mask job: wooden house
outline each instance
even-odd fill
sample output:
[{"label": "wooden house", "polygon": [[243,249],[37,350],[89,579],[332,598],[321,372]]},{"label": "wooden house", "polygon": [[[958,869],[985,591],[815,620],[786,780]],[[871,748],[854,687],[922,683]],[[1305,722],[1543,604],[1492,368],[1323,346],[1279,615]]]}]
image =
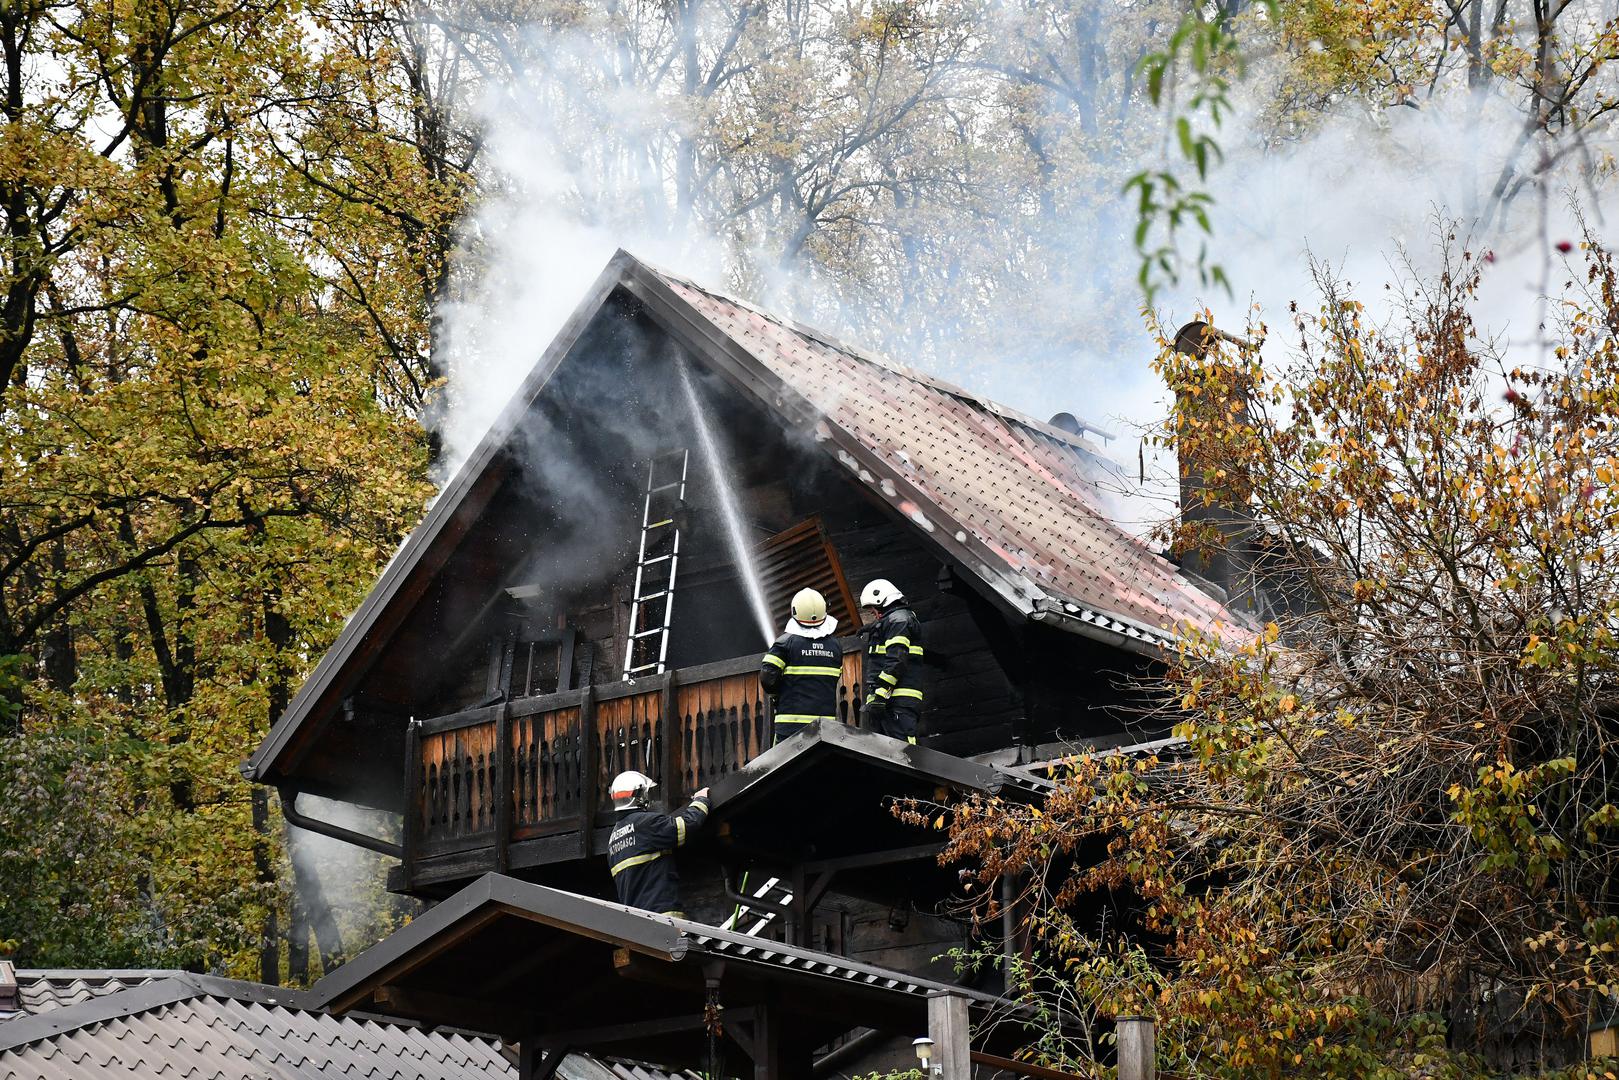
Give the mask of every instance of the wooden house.
[{"label": "wooden house", "polygon": [[[1043,782],[1025,766],[1072,744],[1119,745],[1163,734],[1142,726],[1140,686],[1181,623],[1218,631],[1238,623],[1219,595],[1118,526],[1109,511],[1111,467],[1087,426],[1065,413],[1046,423],[655,269],[619,252],[387,569],[244,770],[279,790],[290,821],[397,857],[392,887],[431,900],[451,895],[477,931],[394,944],[373,985],[351,979],[331,992],[375,1011],[387,998],[407,1017],[474,1026],[467,1009],[440,1000],[499,951],[494,912],[528,911],[547,926],[634,953],[640,941],[667,962],[666,931],[631,932],[594,906],[546,916],[565,896],[612,896],[602,854],[610,818],[606,782],[627,767],[651,774],[670,807],[708,786],[717,797],[711,827],[682,863],[692,919],[832,958],[903,974],[893,1015],[906,1015],[923,974],[953,982],[946,951],[967,935],[949,916],[954,874],[935,865],[940,839],[898,823],[893,798],[947,799],[971,791],[1038,800]],[[756,681],[760,654],[785,618],[788,597],[807,584],[820,588],[847,634],[839,722],[771,747],[769,706]],[[927,626],[926,707],[916,747],[861,729],[858,588],[875,576],[895,581]],[[300,812],[300,792],[382,810],[399,822],[396,836],[368,836]],[[404,986],[397,968],[424,954],[440,965],[474,939],[479,951],[425,985]],[[867,1004],[843,1002],[787,1040],[818,1040]],[[503,1009],[501,1034],[522,1035],[546,1010]],[[758,968],[761,1002],[804,967]],[[512,878],[513,899],[476,882],[486,873]],[[750,601],[747,560],[755,561],[762,604]],[[542,934],[532,944],[556,957],[574,955]]]}]

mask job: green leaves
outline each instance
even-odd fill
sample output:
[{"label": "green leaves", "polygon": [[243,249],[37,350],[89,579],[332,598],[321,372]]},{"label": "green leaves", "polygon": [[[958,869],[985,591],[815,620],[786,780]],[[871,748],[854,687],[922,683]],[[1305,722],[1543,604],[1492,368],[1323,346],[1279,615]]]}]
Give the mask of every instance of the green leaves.
[{"label": "green leaves", "polygon": [[[1211,169],[1224,158],[1215,136],[1230,108],[1230,80],[1243,75],[1244,61],[1232,11],[1220,4],[1211,9],[1196,5],[1185,14],[1163,48],[1144,55],[1137,70],[1145,75],[1150,102],[1166,110],[1166,119],[1181,165],[1190,166],[1199,185],[1207,182]],[[1158,169],[1138,172],[1126,181],[1123,192],[1136,195],[1137,223],[1133,237],[1139,260],[1137,279],[1149,307],[1161,288],[1179,283],[1189,264],[1202,285],[1221,288],[1230,296],[1230,282],[1223,268],[1212,260],[1207,240],[1214,234],[1209,210],[1214,198],[1206,191],[1180,183],[1168,161]],[[1182,252],[1186,225],[1195,224],[1201,236],[1193,257]],[[1186,77],[1189,90],[1183,105],[1175,99],[1174,89],[1177,76]],[[1279,0],[1265,0],[1254,8],[1276,19],[1279,15]]]}]

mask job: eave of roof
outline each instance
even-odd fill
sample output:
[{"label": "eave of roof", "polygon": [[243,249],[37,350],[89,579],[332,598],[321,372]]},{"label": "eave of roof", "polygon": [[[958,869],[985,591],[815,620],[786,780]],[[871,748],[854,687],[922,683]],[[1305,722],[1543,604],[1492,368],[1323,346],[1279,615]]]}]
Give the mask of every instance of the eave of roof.
[{"label": "eave of roof", "polygon": [[1031,776],[988,765],[843,724],[816,721],[804,726],[804,730],[768,749],[716,783],[712,792],[716,809],[733,808],[757,790],[768,787],[777,776],[800,767],[806,760],[829,753],[855,755],[930,784],[941,784],[963,791],[1005,795],[1018,800],[1039,801],[1052,789],[1050,784]]},{"label": "eave of roof", "polygon": [[1004,1004],[995,996],[824,953],[633,908],[490,873],[467,886],[317,983],[312,991],[321,1006],[340,1013],[368,1003],[374,990],[416,965],[419,957],[453,946],[464,932],[499,914],[513,915],[571,934],[668,962],[722,956],[732,962],[798,976],[812,976],[920,1000],[937,991],[958,994],[983,1007]]}]

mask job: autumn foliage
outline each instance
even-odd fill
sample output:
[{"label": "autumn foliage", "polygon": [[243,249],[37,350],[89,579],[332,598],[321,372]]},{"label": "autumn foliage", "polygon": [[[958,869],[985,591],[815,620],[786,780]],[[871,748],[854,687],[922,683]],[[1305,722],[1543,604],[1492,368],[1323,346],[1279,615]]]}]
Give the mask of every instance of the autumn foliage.
[{"label": "autumn foliage", "polygon": [[[1483,260],[1449,242],[1437,272],[1407,277],[1378,318],[1324,270],[1319,311],[1295,314],[1292,345],[1278,362],[1227,344],[1200,357],[1165,348],[1158,369],[1179,395],[1159,437],[1200,466],[1206,499],[1245,507],[1260,583],[1305,590],[1312,613],[1266,620],[1244,645],[1186,634],[1156,688],[1181,744],[1155,755],[1083,754],[1053,768],[1058,790],[1038,809],[980,800],[957,808],[949,821],[950,845],[984,920],[1000,919],[1001,877],[1016,883],[1018,917],[1031,941],[1027,991],[1072,1002],[1077,1014],[1155,1013],[1173,1072],[1194,1075],[1466,1075],[1483,1068],[1539,1069],[1582,1057],[1586,1026],[1619,992],[1619,642],[1619,293],[1611,252],[1589,240],[1548,309],[1543,341],[1504,346],[1481,335],[1473,317]],[[1087,1052],[1052,1038],[1032,1052],[1054,1060]],[[1183,550],[1218,539],[1193,529],[1174,537]]]}]

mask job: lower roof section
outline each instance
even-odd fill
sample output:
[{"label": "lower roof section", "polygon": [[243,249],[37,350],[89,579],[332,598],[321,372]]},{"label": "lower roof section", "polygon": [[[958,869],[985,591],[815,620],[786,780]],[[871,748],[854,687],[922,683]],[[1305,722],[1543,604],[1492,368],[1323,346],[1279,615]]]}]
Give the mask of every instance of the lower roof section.
[{"label": "lower roof section", "polygon": [[959,994],[982,1012],[1001,1003],[990,995],[822,953],[491,874],[473,883],[318,983],[313,992],[322,1005],[338,1013],[357,1009],[430,1024],[476,1028],[549,1047],[640,1058],[676,1068],[701,1067],[706,1050],[705,1011],[716,1002],[723,1007],[727,1024],[767,1023],[782,1048],[805,1059],[816,1048],[857,1027],[920,1035],[927,1029],[927,1000],[933,993]]}]

